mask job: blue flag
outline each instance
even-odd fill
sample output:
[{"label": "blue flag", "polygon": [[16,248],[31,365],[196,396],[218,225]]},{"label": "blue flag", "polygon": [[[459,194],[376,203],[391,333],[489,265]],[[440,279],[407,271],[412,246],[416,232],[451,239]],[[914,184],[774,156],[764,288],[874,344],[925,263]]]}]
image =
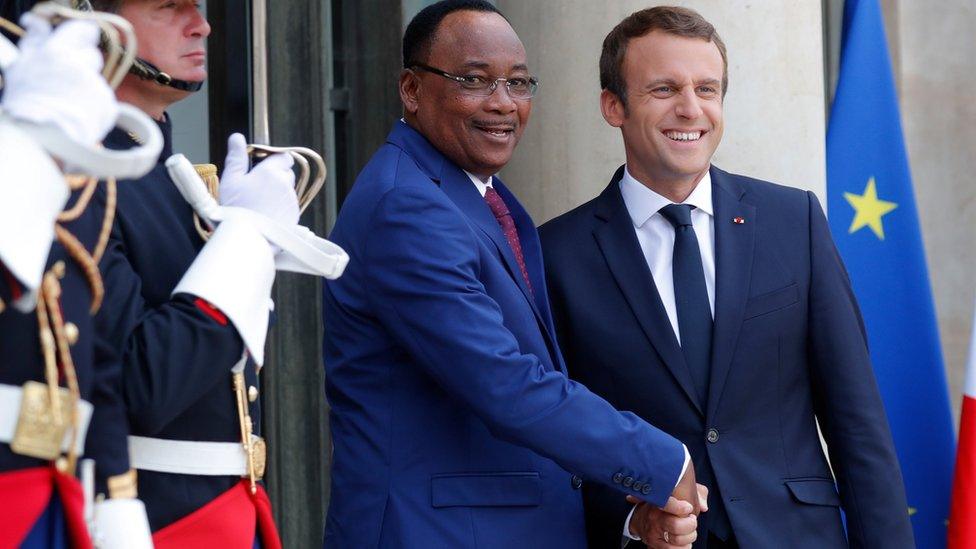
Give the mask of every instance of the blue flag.
[{"label": "blue flag", "polygon": [[878,0],[846,0],[840,72],[827,132],[828,214],[831,230],[847,267],[864,316],[873,365],[886,408],[904,478],[917,547],[945,548],[945,543],[955,442],[941,349],[928,275],[880,6]]}]

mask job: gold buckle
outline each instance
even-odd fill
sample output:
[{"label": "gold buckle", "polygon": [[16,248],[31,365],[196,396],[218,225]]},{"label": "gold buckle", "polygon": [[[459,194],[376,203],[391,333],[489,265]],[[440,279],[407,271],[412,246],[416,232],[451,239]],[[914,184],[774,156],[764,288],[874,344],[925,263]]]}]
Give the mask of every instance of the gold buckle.
[{"label": "gold buckle", "polygon": [[[47,384],[35,381],[29,381],[24,384],[22,391],[22,400],[15,433],[10,445],[12,451],[18,454],[46,460],[54,460],[60,456],[62,443],[67,429],[71,424],[72,396],[67,388],[59,388],[55,391],[50,391]],[[52,394],[56,395],[58,402],[52,407]]]},{"label": "gold buckle", "polygon": [[251,453],[248,460],[253,462],[253,470],[256,480],[263,479],[265,473],[267,460],[267,446],[265,441],[262,437],[251,434]]}]

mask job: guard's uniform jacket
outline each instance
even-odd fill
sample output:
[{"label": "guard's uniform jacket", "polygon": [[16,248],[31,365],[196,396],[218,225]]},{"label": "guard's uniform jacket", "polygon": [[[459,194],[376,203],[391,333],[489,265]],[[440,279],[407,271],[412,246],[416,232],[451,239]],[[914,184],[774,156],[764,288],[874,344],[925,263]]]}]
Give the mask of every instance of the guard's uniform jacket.
[{"label": "guard's uniform jacket", "polygon": [[[52,244],[48,235],[35,242],[36,234],[52,230],[49,218],[33,226],[29,223],[12,232],[5,222],[1,239],[10,239],[0,246],[0,296],[3,306],[0,316],[0,506],[0,547],[90,547],[91,543],[84,520],[82,487],[64,457],[66,446],[62,446],[62,457],[56,460],[31,457],[12,448],[27,416],[20,407],[26,381],[46,383],[37,307],[17,307],[37,281],[30,283],[15,276],[12,271],[25,252],[29,255],[50,250],[43,272],[57,280],[61,294],[50,301],[62,316],[65,336],[81,398],[79,439],[84,441],[84,456],[96,460],[96,492],[106,493],[105,479],[126,474],[129,469],[126,445],[127,425],[120,390],[121,366],[117,355],[104,339],[95,336],[91,312],[92,290],[80,263],[71,257],[59,242]],[[9,135],[10,128],[0,128],[4,145],[18,144],[28,148],[28,153],[2,155],[3,177],[30,175],[34,181],[23,180],[22,185],[39,185],[42,177],[53,184],[63,184],[63,177],[49,159],[38,157],[40,149]],[[78,218],[62,225],[90,255],[95,248],[103,219],[87,207]],[[28,209],[23,215],[38,216],[31,204],[8,204],[2,214],[17,216],[10,208]],[[69,371],[61,357],[57,357],[59,387],[66,387]],[[65,208],[75,206],[81,193],[75,192]],[[31,164],[12,167],[10,162]]]},{"label": "guard's uniform jacket", "polygon": [[[160,123],[165,142],[158,166],[139,180],[119,182],[116,221],[101,265],[107,288],[106,305],[113,313],[99,318],[100,325],[122,351],[123,389],[132,434],[138,439],[240,443],[242,439],[236,396],[232,389],[231,368],[246,355],[241,337],[220,310],[192,294],[171,294],[205,243],[194,226],[192,209],[182,198],[162,163],[172,154],[169,119]],[[253,495],[242,476],[164,472],[150,462],[164,455],[140,456],[133,445],[132,465],[138,470],[138,491],[146,506],[155,547],[251,547],[257,537],[265,548],[280,546],[265,492],[259,485]],[[256,369],[249,360],[244,373],[251,398],[246,404],[256,426],[259,416]],[[130,136],[116,129],[103,143],[111,149],[127,149],[136,144]],[[104,194],[98,193],[94,202],[104,204]]]}]

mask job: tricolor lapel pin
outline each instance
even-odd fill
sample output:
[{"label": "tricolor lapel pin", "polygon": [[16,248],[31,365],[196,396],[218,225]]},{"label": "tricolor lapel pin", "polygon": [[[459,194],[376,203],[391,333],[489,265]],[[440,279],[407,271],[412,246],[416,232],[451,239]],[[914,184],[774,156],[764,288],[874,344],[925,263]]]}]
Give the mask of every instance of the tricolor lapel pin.
[{"label": "tricolor lapel pin", "polygon": [[735,216],[732,221],[735,224],[741,225],[745,223],[745,218],[740,216]]}]

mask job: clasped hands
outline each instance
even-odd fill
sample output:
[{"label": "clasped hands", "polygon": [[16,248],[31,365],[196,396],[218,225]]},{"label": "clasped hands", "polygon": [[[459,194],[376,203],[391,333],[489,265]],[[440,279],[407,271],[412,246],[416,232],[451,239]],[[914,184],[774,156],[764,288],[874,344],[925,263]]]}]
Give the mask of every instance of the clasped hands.
[{"label": "clasped hands", "polygon": [[690,548],[697,537],[698,514],[708,511],[707,502],[708,489],[703,485],[697,484],[693,464],[689,463],[687,469],[675,488],[664,507],[659,508],[640,500],[633,496],[626,496],[629,503],[636,504],[630,523],[631,534],[639,537],[651,549],[675,549]]}]

